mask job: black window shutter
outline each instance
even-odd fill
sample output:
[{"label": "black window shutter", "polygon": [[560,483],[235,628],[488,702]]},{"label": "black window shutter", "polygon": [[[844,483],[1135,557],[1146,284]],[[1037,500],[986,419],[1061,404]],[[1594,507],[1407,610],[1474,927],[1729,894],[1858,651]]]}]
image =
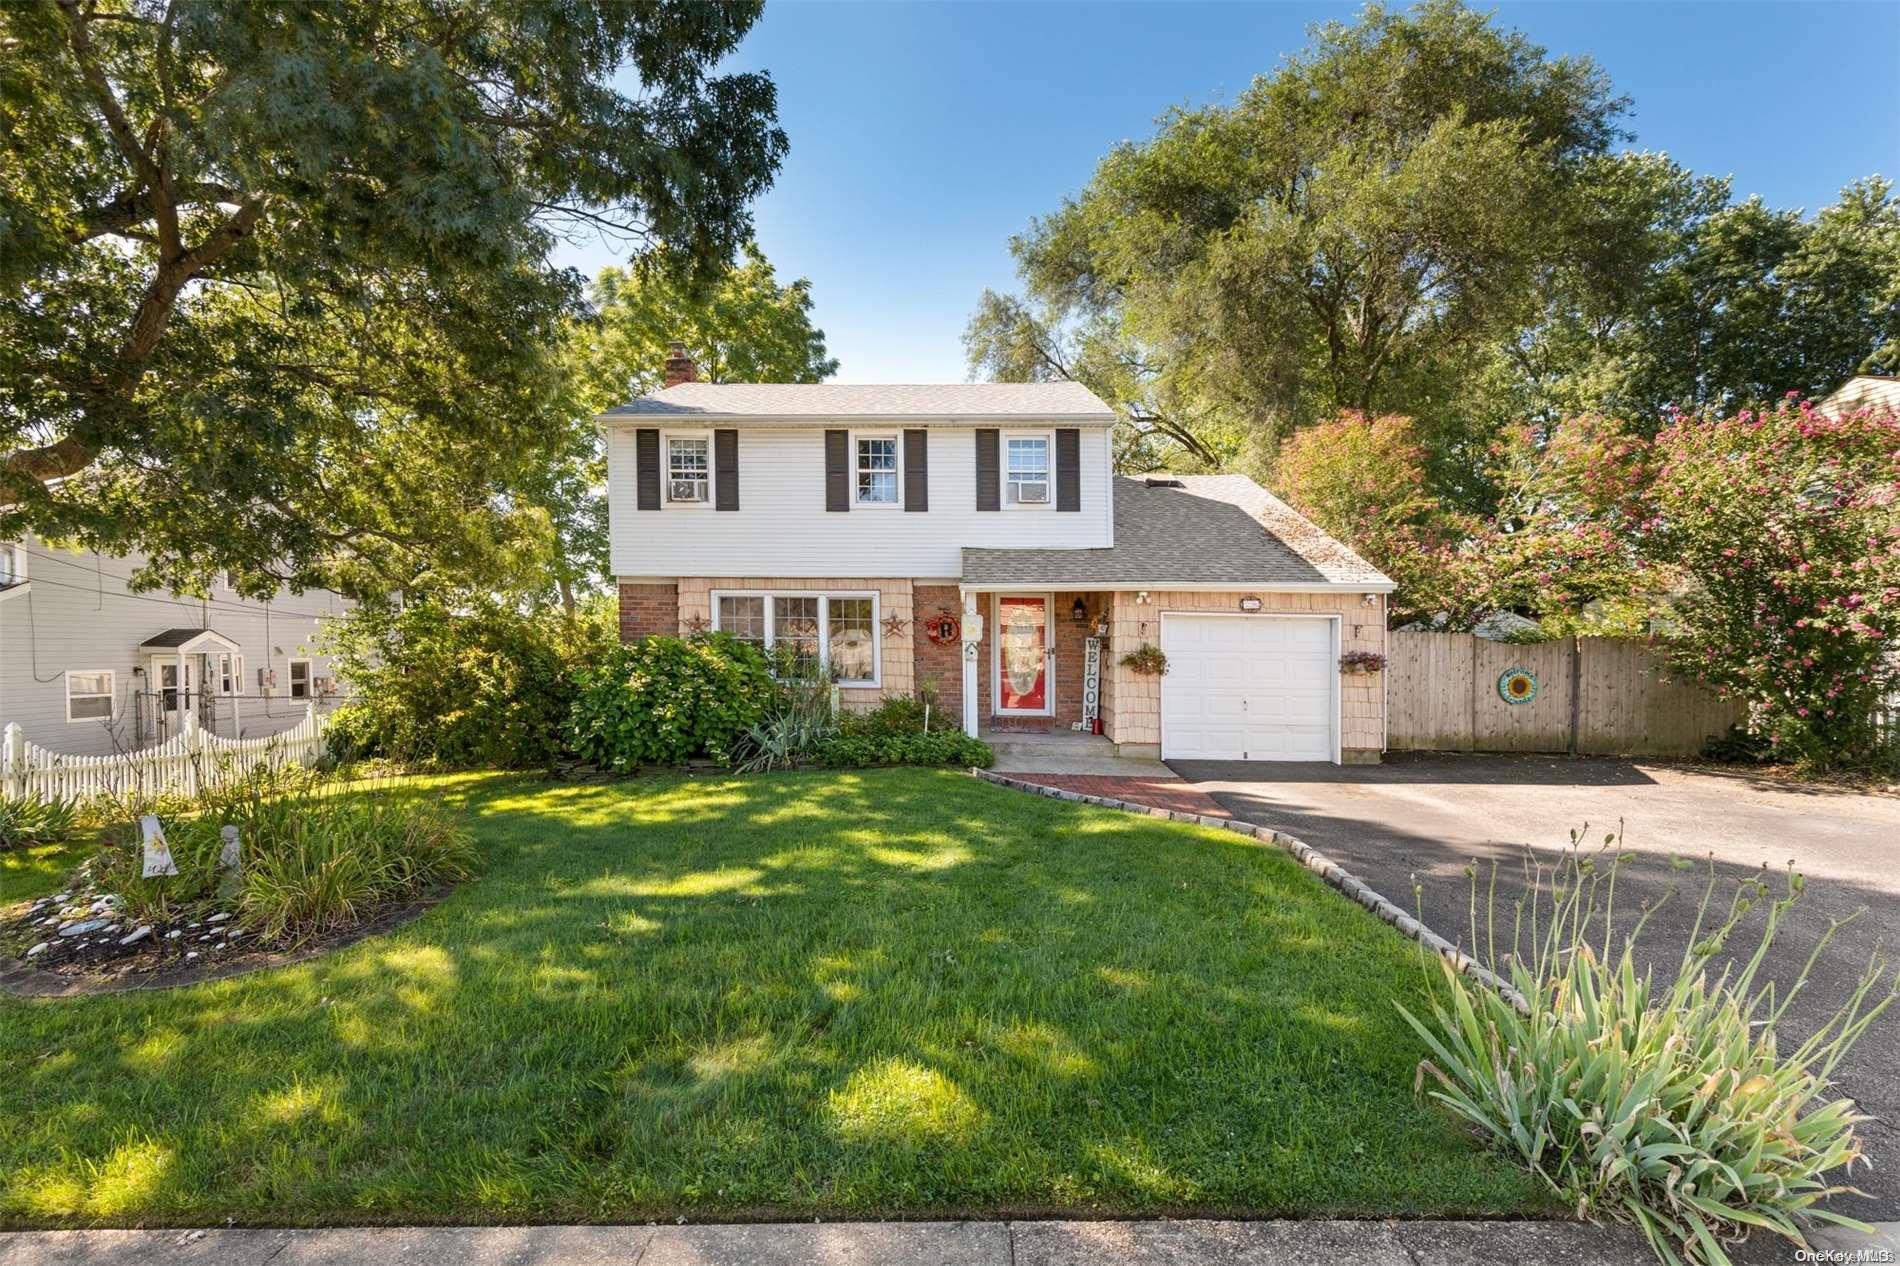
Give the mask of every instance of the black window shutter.
[{"label": "black window shutter", "polygon": [[736,511],[740,508],[739,495],[739,432],[733,428],[714,431],[714,458],[715,508],[720,511]]},{"label": "black window shutter", "polygon": [[914,429],[903,432],[904,492],[904,510],[911,512],[923,512],[928,510],[928,472],[927,467],[928,431],[921,429]]},{"label": "black window shutter", "polygon": [[827,512],[848,511],[850,507],[850,481],[848,467],[849,433],[845,429],[825,431],[825,492]]},{"label": "black window shutter", "polygon": [[660,432],[656,429],[641,428],[636,431],[636,475],[637,509],[643,511],[661,509]]},{"label": "black window shutter", "polygon": [[975,433],[976,455],[976,510],[981,511],[995,511],[1000,510],[999,431],[995,429],[977,429]]},{"label": "black window shutter", "polygon": [[1080,488],[1080,450],[1078,429],[1059,429],[1055,431],[1056,505],[1057,511],[1079,511],[1081,507]]}]

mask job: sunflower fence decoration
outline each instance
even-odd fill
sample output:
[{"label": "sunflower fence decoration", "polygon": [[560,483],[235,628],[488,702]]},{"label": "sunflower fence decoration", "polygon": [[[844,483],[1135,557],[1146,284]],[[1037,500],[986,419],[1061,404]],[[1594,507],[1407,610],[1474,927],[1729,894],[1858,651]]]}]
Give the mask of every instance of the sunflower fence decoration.
[{"label": "sunflower fence decoration", "polygon": [[1519,666],[1507,669],[1498,678],[1497,691],[1502,701],[1512,705],[1527,704],[1535,699],[1539,691],[1539,683],[1535,674],[1527,669]]}]

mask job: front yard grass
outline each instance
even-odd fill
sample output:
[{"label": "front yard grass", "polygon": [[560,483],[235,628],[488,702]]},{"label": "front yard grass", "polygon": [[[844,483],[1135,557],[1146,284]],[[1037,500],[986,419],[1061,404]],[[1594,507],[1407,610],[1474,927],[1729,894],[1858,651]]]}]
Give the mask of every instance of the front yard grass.
[{"label": "front yard grass", "polygon": [[1419,1047],[1391,1004],[1418,1006],[1424,980],[1412,946],[1270,847],[1227,833],[1029,797],[950,772],[897,770],[571,785],[491,775],[417,780],[395,791],[464,801],[487,862],[486,874],[414,924],[310,963],[172,991],[0,1005],[0,1222],[33,1223],[306,1223],[1066,1213],[1433,1214],[1547,1211],[1532,1183],[1411,1093]]}]

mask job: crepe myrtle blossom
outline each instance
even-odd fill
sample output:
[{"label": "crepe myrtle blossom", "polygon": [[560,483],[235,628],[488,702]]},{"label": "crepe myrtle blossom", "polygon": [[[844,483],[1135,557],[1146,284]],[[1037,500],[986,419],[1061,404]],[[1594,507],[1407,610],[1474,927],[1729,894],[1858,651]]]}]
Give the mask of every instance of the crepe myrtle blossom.
[{"label": "crepe myrtle blossom", "polygon": [[1688,590],[1673,612],[1672,652],[1679,664],[1748,708],[1750,728],[1787,756],[1815,765],[1853,764],[1873,759],[1878,747],[1872,717],[1878,704],[1900,681],[1888,644],[1900,621],[1900,521],[1895,508],[1900,487],[1900,423],[1887,408],[1825,414],[1793,392],[1773,407],[1740,411],[1726,418],[1676,412],[1655,438],[1648,511],[1636,526],[1645,558],[1677,568]]}]

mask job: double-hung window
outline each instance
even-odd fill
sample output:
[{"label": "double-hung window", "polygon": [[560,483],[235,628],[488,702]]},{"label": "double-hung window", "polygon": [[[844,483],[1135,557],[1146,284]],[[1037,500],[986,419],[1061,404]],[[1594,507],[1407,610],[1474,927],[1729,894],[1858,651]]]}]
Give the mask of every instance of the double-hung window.
[{"label": "double-hung window", "polygon": [[1045,436],[1012,436],[1007,439],[1006,500],[1011,505],[1047,505],[1050,501],[1050,439]]},{"label": "double-hung window", "polygon": [[876,685],[879,679],[877,600],[873,594],[720,593],[714,597],[714,628],[743,641],[749,642],[786,661],[786,669],[794,675],[810,674],[820,664],[828,665],[834,680],[843,685]]},{"label": "double-hung window", "polygon": [[115,677],[112,670],[68,670],[65,675],[68,721],[97,720],[108,720],[112,717]]},{"label": "double-hung window", "polygon": [[289,697],[295,699],[306,699],[311,697],[312,663],[309,659],[291,659],[288,664],[288,675]]},{"label": "double-hung window", "polygon": [[875,506],[879,505],[896,506],[899,502],[899,472],[898,439],[894,436],[862,436],[855,439],[856,481],[856,500],[859,505]]},{"label": "double-hung window", "polygon": [[4,589],[24,581],[23,550],[18,544],[0,541],[0,589]]},{"label": "double-hung window", "polygon": [[672,503],[710,503],[710,438],[703,436],[668,436],[666,440],[667,497]]}]

